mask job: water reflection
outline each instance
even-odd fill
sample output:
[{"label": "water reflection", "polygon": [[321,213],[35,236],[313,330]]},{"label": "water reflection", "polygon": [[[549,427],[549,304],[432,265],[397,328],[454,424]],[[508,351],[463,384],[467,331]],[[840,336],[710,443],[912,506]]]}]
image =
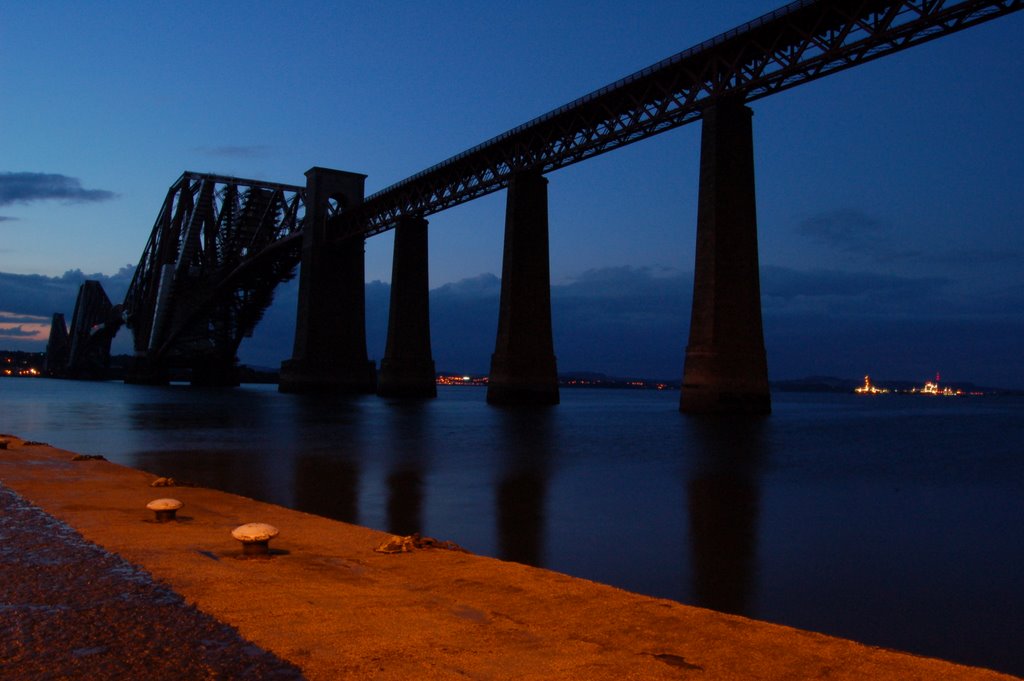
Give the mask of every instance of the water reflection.
[{"label": "water reflection", "polygon": [[130,402],[128,415],[131,428],[140,431],[194,430],[248,428],[262,426],[265,422],[265,400],[260,394],[226,389],[186,389],[178,387],[170,387],[157,394],[160,399]]},{"label": "water reflection", "polygon": [[127,418],[130,429],[138,435],[138,446],[131,454],[131,464],[157,474],[279,503],[288,503],[287,482],[279,484],[280,475],[288,476],[290,471],[273,456],[272,441],[264,440],[257,446],[242,445],[224,433],[244,432],[264,425],[269,416],[262,396],[254,393],[211,389],[198,391],[173,387],[147,393],[148,399],[128,403]]},{"label": "water reflection", "polygon": [[725,612],[751,616],[757,570],[757,526],[759,507],[758,469],[765,451],[764,419],[701,418],[690,420],[698,451],[687,484],[691,550],[693,565],[693,592],[696,605]]},{"label": "water reflection", "polygon": [[295,495],[298,508],[306,512],[331,518],[354,524],[359,524],[359,487],[360,469],[357,459],[350,458],[341,452],[325,452],[321,454],[310,454],[297,457],[295,469]]},{"label": "water reflection", "polygon": [[420,401],[403,401],[389,403],[387,416],[390,420],[390,426],[387,430],[390,437],[390,470],[386,479],[387,492],[386,515],[387,529],[394,534],[405,536],[423,531],[422,509],[424,500],[423,481],[428,459],[427,439],[424,422],[427,405]]},{"label": "water reflection", "polygon": [[496,409],[502,426],[498,444],[501,449],[500,466],[500,477],[496,484],[497,525],[499,557],[503,559],[538,566],[544,565],[544,539],[547,480],[553,453],[552,434],[553,427],[551,409],[543,408]]},{"label": "water reflection", "polygon": [[359,494],[362,464],[370,453],[361,401],[359,397],[335,397],[300,395],[291,400],[292,409],[287,423],[295,446],[294,457],[294,492],[296,507],[306,512],[356,524],[360,523]]}]

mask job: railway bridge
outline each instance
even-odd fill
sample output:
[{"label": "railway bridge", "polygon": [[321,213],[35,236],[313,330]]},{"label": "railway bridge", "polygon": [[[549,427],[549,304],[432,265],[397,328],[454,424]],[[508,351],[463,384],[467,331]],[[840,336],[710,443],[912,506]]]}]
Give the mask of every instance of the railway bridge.
[{"label": "railway bridge", "polygon": [[[436,395],[429,326],[427,260],[428,216],[495,191],[507,191],[499,321],[486,398],[493,403],[557,403],[559,399],[551,320],[546,176],[561,168],[698,120],[702,124],[693,305],[679,409],[689,412],[767,412],[771,411],[761,317],[751,102],[825,76],[1006,15],[1024,7],[1024,0],[798,0],[608,85],[366,197],[364,174],[312,167],[300,186],[186,172],[170,187],[123,304],[125,322],[133,332],[137,363],[131,381],[166,382],[169,368],[190,367],[194,384],[232,384],[236,350],[272,301],[274,287],[299,273],[299,299],[293,354],[281,367],[280,390],[292,392],[346,391],[417,397]],[[386,349],[379,371],[368,357],[365,337],[364,240],[391,229],[395,231],[390,313]]]}]

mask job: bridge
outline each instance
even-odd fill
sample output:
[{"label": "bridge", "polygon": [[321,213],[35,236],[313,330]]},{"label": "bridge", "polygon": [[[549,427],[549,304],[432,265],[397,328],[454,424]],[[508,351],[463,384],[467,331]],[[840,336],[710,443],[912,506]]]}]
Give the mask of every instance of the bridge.
[{"label": "bridge", "polygon": [[[271,303],[275,286],[299,273],[299,300],[293,356],[282,364],[280,390],[294,392],[347,391],[418,397],[436,395],[430,342],[427,268],[428,216],[493,192],[507,190],[499,322],[486,399],[493,403],[557,403],[559,398],[551,325],[547,206],[547,173],[698,120],[702,123],[694,294],[680,405],[681,411],[768,413],[770,406],[761,314],[750,102],[1017,11],[1024,0],[799,0],[675,55],[528,122],[371,195],[364,196],[365,175],[316,167],[307,171],[305,186],[294,186],[187,172],[170,188],[123,304],[124,318],[133,334],[138,363],[130,380],[160,383],[174,367],[190,367],[194,384],[232,384],[236,350]],[[389,328],[379,375],[365,348],[364,240],[393,228],[395,232]],[[59,330],[50,341],[59,348]]]}]

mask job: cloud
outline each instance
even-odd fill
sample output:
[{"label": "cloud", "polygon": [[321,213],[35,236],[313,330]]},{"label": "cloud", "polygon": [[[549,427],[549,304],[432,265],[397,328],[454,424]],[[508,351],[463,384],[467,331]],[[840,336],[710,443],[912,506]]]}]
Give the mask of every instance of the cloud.
[{"label": "cloud", "polygon": [[271,147],[264,145],[223,145],[225,146],[207,147],[199,147],[194,150],[205,155],[234,158],[245,158],[262,157],[267,155],[271,151]]},{"label": "cloud", "polygon": [[[856,379],[867,372],[878,378],[927,378],[939,370],[951,380],[967,380],[1004,387],[1024,387],[1024,356],[1019,351],[1019,339],[1024,336],[1024,286],[1014,285],[973,297],[960,293],[955,281],[938,278],[766,267],[762,271],[762,305],[770,377],[775,379],[830,375]],[[612,375],[678,379],[682,373],[691,312],[692,272],[665,269],[621,267],[588,271],[551,289],[555,351],[560,371],[599,371]],[[495,345],[501,282],[494,274],[483,274],[433,289],[429,297],[433,356],[438,370],[487,374]],[[54,311],[72,313],[78,286],[88,276],[76,270],[58,277],[0,274],[0,327],[13,330],[0,337],[9,345],[34,324],[46,324]],[[292,353],[298,283],[297,279],[278,287],[273,304],[251,338],[244,341],[238,352],[242,362],[275,368]],[[379,363],[386,345],[390,285],[376,281],[365,284],[368,355]],[[132,274],[130,266],[111,276],[87,275],[101,281],[113,301],[122,299]],[[33,349],[42,350],[46,342],[34,341]]]},{"label": "cloud", "polygon": [[115,303],[123,300],[134,271],[134,266],[125,266],[113,275],[86,274],[78,270],[70,270],[58,277],[50,277],[42,275],[25,275],[0,272],[0,308],[4,313],[0,320],[8,320],[13,315],[49,320],[54,312],[63,312],[68,320],[72,314],[80,285],[88,279],[100,281],[109,298]]},{"label": "cloud", "polygon": [[0,322],[0,340],[20,342],[29,341],[34,341],[44,343],[48,340],[50,327],[50,323],[26,324],[17,324],[17,325]]},{"label": "cloud", "polygon": [[15,221],[19,218],[14,217],[4,216],[0,216],[0,222]]},{"label": "cloud", "polygon": [[801,219],[797,226],[797,233],[821,245],[833,250],[852,255],[870,255],[873,260],[890,261],[900,261],[920,258],[922,253],[917,250],[900,248],[892,239],[893,231],[890,224],[871,215],[857,208],[841,208],[814,214]]},{"label": "cloud", "polygon": [[[42,275],[25,275],[0,272],[0,339],[6,347],[0,349],[43,351],[48,337],[53,313],[65,314],[66,322],[70,325],[79,288],[86,279],[99,281],[112,302],[118,303],[124,298],[134,272],[134,265],[127,265],[111,276],[98,273],[86,274],[79,270],[70,270],[58,277],[50,277]],[[123,331],[117,336],[113,349],[115,353],[130,352],[131,344],[130,334]]]},{"label": "cloud", "polygon": [[942,277],[910,277],[887,274],[825,270],[797,270],[783,267],[763,266],[761,276],[762,306],[766,313],[795,313],[841,311],[845,314],[911,314],[937,306],[947,297],[951,281]]},{"label": "cloud", "polygon": [[446,298],[485,297],[500,295],[501,280],[493,274],[485,273],[477,276],[446,284],[434,290],[434,295]]},{"label": "cloud", "polygon": [[[939,369],[951,378],[1012,387],[1024,385],[1024,362],[1018,346],[1024,331],[1024,287],[1005,288],[984,299],[959,299],[953,283],[941,278],[921,278],[854,272],[806,271],[767,266],[762,273],[763,317],[771,378],[796,378],[817,374],[856,379],[865,373],[890,378],[926,378]],[[689,329],[693,273],[666,269],[620,267],[588,271],[551,289],[555,349],[559,371],[599,371],[613,375],[676,379],[681,377]],[[437,287],[430,294],[432,351],[437,370],[486,374],[494,348],[500,295],[500,278],[490,273]],[[244,362],[275,367],[290,355],[294,336],[296,281],[278,291],[278,299],[251,340],[247,340],[238,352]],[[366,321],[368,352],[378,363],[384,353],[390,286],[381,282],[369,282],[366,289]]]},{"label": "cloud", "polygon": [[950,250],[927,254],[920,257],[920,261],[925,263],[944,267],[967,266],[974,268],[981,266],[1007,263],[1012,264],[1018,263],[1023,255],[1021,251],[1010,248],[1004,250],[986,249],[968,247],[955,250]]},{"label": "cloud", "polygon": [[48,338],[50,326],[50,318],[38,315],[24,314],[0,310],[0,341],[10,341],[17,342],[33,341],[45,343]]},{"label": "cloud", "polygon": [[79,179],[57,174],[22,172],[2,172],[0,176],[0,206],[44,200],[60,200],[71,203],[105,201],[115,198],[115,194],[111,191],[82,188]]},{"label": "cloud", "polygon": [[36,315],[22,314],[8,311],[0,310],[0,323],[21,322],[29,322],[36,323],[45,321],[49,318]]},{"label": "cloud", "polygon": [[855,208],[842,208],[823,212],[806,217],[799,222],[797,229],[798,233],[822,244],[845,251],[860,251],[883,231],[883,222]]}]

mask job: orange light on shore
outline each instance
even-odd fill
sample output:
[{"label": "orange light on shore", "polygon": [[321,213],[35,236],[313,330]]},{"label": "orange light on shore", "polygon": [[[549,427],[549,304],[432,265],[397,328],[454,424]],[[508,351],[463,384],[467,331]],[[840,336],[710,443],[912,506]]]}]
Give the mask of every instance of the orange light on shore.
[{"label": "orange light on shore", "polygon": [[[931,395],[944,396],[961,396],[966,394],[962,389],[939,385],[939,374],[936,374],[935,381],[926,381],[923,387],[913,387],[909,389],[897,389],[896,393],[907,394]],[[864,376],[864,385],[854,389],[854,392],[860,394],[882,394],[889,393],[890,389],[880,388],[871,384],[869,376]],[[981,391],[971,391],[969,395],[984,395],[985,393]]]},{"label": "orange light on shore", "polygon": [[854,393],[865,394],[884,394],[889,392],[889,390],[884,388],[880,388],[871,384],[870,378],[867,374],[864,378],[864,385],[854,389]]}]

